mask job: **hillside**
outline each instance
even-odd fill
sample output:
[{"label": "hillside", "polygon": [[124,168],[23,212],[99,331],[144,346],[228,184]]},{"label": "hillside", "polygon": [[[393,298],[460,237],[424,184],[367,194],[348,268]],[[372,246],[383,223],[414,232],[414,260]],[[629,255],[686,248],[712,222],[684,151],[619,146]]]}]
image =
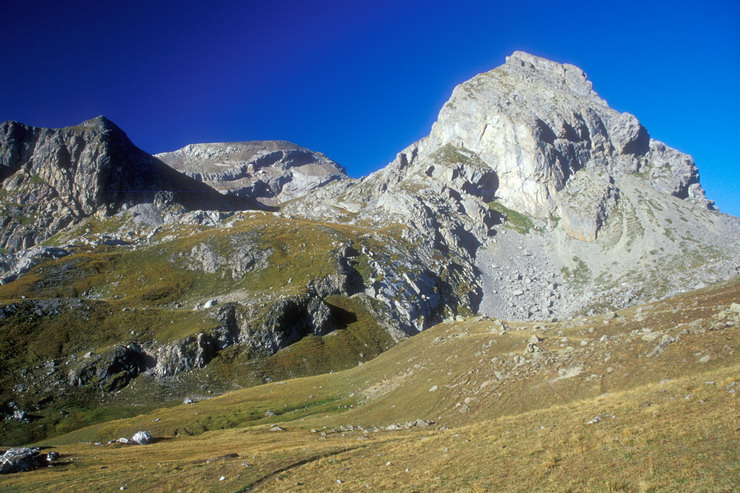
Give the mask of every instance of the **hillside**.
[{"label": "hillside", "polygon": [[[191,491],[255,490],[276,491],[300,489],[353,491],[364,488],[410,491],[505,489],[512,491],[580,489],[623,491],[671,490],[730,490],[738,478],[732,471],[738,459],[733,437],[738,371],[737,360],[740,284],[736,281],[602,316],[544,324],[506,322],[478,317],[436,326],[401,343],[366,364],[342,372],[268,384],[200,402],[83,429],[44,443],[61,452],[60,467],[0,479],[7,490],[54,490],[60,482],[79,491],[125,487],[135,491],[172,488],[186,483]],[[147,429],[160,439],[148,446],[78,443],[111,440]],[[271,431],[277,424],[286,431]]]}]

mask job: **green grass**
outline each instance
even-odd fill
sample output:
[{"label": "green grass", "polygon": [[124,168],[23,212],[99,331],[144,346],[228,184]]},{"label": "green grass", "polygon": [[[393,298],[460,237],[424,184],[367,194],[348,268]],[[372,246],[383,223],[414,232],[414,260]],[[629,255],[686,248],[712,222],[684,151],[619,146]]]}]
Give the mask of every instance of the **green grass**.
[{"label": "green grass", "polygon": [[530,218],[523,214],[508,208],[499,202],[493,201],[488,203],[489,208],[501,215],[501,216],[505,221],[505,226],[522,234],[526,234],[534,229],[534,224]]},{"label": "green grass", "polygon": [[[385,330],[378,325],[362,300],[337,297],[327,298],[337,330],[325,337],[310,336],[289,349],[271,356],[240,345],[222,351],[205,370],[179,375],[176,382],[160,383],[145,379],[120,393],[101,395],[94,378],[87,387],[69,390],[62,399],[54,381],[66,381],[66,373],[85,363],[80,357],[88,350],[103,356],[115,346],[136,342],[157,346],[214,330],[221,324],[205,311],[192,311],[192,306],[214,297],[235,296],[237,301],[265,297],[262,308],[255,304],[251,312],[238,308],[240,314],[251,318],[244,323],[256,328],[267,323],[273,299],[306,297],[309,282],[338,272],[336,249],[343,244],[364,244],[377,250],[384,240],[366,236],[367,230],[355,227],[281,218],[270,215],[256,215],[239,219],[231,229],[167,226],[157,236],[164,242],[134,250],[123,248],[80,248],[67,257],[42,262],[18,280],[0,287],[0,303],[18,305],[17,313],[0,321],[0,403],[15,400],[25,409],[41,409],[35,428],[7,425],[0,433],[1,440],[18,443],[53,435],[100,420],[135,415],[152,409],[160,399],[177,403],[189,389],[204,386],[216,393],[275,380],[345,369],[372,358],[394,344]],[[91,238],[122,226],[126,220],[118,217],[104,220],[91,219],[78,226],[77,234]],[[237,276],[232,268],[244,253],[264,252],[268,260]],[[206,272],[190,258],[194,248],[206,249],[218,258],[219,267],[213,272]],[[57,372],[48,377],[43,365],[52,360],[57,362]],[[25,392],[19,395],[12,389],[25,380],[31,382]],[[91,413],[85,402],[97,401],[101,412]],[[392,243],[397,232],[393,228],[375,233],[388,234]],[[357,263],[359,270],[370,269],[366,258]],[[55,307],[41,311],[37,307],[51,303]],[[27,377],[19,376],[27,368]]]},{"label": "green grass", "polygon": [[566,266],[562,267],[561,271],[566,281],[567,282],[575,286],[585,287],[589,282],[591,278],[591,274],[590,270],[584,261],[575,255],[573,258],[574,268],[569,268]]}]

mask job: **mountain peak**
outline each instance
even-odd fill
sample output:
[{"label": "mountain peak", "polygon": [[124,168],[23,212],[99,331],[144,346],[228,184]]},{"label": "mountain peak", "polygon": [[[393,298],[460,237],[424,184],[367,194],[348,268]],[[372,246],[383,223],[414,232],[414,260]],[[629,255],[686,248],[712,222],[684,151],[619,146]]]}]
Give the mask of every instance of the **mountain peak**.
[{"label": "mountain peak", "polygon": [[116,130],[121,131],[120,127],[119,127],[110,119],[103,115],[100,115],[94,118],[86,120],[79,124],[78,127],[88,127],[99,128],[105,130]]},{"label": "mountain peak", "polygon": [[228,142],[191,144],[175,151],[157,154],[156,157],[173,168],[224,193],[253,198],[265,204],[273,205],[302,196],[310,191],[334,181],[347,179],[346,170],[323,154],[286,141],[272,140],[266,141]]},{"label": "mountain peak", "polygon": [[516,51],[506,58],[506,64],[499,68],[502,68],[531,84],[533,77],[540,81],[567,87],[572,91],[583,96],[596,96],[592,88],[592,84],[583,70],[575,65],[563,64],[521,51]]}]

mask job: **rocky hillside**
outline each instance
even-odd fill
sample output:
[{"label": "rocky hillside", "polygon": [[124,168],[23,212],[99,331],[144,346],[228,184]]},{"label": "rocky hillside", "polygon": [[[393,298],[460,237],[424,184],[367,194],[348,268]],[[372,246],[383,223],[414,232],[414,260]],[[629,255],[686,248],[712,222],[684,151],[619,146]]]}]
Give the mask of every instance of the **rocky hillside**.
[{"label": "rocky hillside", "polygon": [[265,204],[278,204],[304,195],[308,192],[334,181],[347,178],[344,168],[320,153],[283,141],[253,141],[255,142],[193,144],[172,152],[162,153],[155,156],[175,169],[222,192],[242,197],[253,198]]},{"label": "rocky hillside", "polygon": [[[406,148],[390,165],[361,180],[346,179],[343,169],[320,154],[283,142],[199,144],[159,156],[176,169],[134,147],[119,128],[102,118],[64,129],[39,129],[6,122],[2,144],[3,251],[0,255],[0,411],[4,417],[1,441],[19,443],[56,435],[89,424],[276,380],[344,369],[366,362],[403,339],[435,325],[475,315],[518,321],[554,322],[577,316],[606,313],[735,277],[740,273],[740,220],[714,210],[699,183],[693,159],[652,139],[635,117],[609,109],[580,69],[517,52],[502,66],[458,86],[428,136]],[[280,202],[280,211],[263,204]]]},{"label": "rocky hillside", "polygon": [[2,181],[0,247],[10,252],[32,247],[67,227],[77,224],[83,219],[97,213],[108,216],[139,204],[154,204],[157,209],[176,206],[187,209],[233,210],[250,206],[249,201],[225,198],[210,188],[175,171],[137,148],[120,128],[104,117],[98,117],[75,126],[58,129],[37,128],[10,121],[0,124],[0,177]]},{"label": "rocky hillside", "polygon": [[[443,107],[430,135],[406,148],[390,165],[358,182],[333,184],[284,208],[287,212],[317,218],[331,218],[356,224],[404,224],[406,238],[416,243],[417,258],[426,258],[425,267],[439,277],[450,267],[465,273],[465,295],[472,311],[513,319],[546,318],[600,311],[649,300],[739,274],[740,224],[737,218],[717,213],[699,185],[697,169],[691,157],[654,140],[634,116],[613,110],[598,96],[582,70],[516,51],[503,66],[479,75],[457,87]],[[423,295],[431,295],[424,282],[413,273],[404,273]],[[411,315],[409,323],[421,329],[430,321]],[[405,299],[394,306],[397,311],[406,305]],[[400,273],[395,273],[399,285],[405,283]],[[385,300],[393,305],[393,292]]]}]

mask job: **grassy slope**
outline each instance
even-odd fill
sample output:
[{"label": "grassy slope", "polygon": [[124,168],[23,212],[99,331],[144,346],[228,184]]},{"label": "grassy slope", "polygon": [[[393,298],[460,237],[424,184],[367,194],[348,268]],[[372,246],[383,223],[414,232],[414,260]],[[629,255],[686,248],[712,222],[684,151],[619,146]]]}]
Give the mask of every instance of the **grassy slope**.
[{"label": "grassy slope", "polygon": [[[0,304],[16,304],[21,308],[14,316],[0,321],[0,402],[15,401],[38,417],[32,426],[7,421],[0,423],[0,443],[22,443],[65,432],[100,421],[127,417],[181,401],[195,387],[217,393],[274,380],[345,369],[375,356],[393,344],[390,338],[359,302],[337,297],[331,301],[339,319],[346,319],[336,334],[323,337],[310,337],[294,348],[265,360],[233,349],[224,352],[204,371],[184,376],[163,388],[151,379],[140,377],[132,388],[102,396],[97,388],[78,388],[60,394],[54,379],[66,380],[66,375],[88,350],[101,355],[116,345],[153,342],[166,343],[201,332],[207,332],[219,326],[211,311],[193,311],[191,306],[217,296],[252,304],[255,299],[268,304],[275,292],[285,295],[305,293],[307,282],[337,272],[333,253],[339,243],[377,243],[361,228],[290,219],[259,213],[239,215],[230,228],[204,228],[189,226],[170,226],[157,233],[161,243],[131,251],[126,248],[84,247],[67,257],[41,263],[16,281],[0,287]],[[191,249],[205,246],[224,261],[218,271],[206,274],[187,262]],[[235,277],[231,271],[232,258],[251,251],[269,252],[269,262]],[[65,239],[102,234],[112,228],[93,218],[82,224]],[[39,316],[32,303],[39,300],[53,300],[60,304],[56,314]],[[28,391],[15,395],[10,390],[24,380]],[[21,379],[18,372],[31,368],[30,378]],[[50,374],[44,365],[51,360],[57,362]],[[70,310],[62,303],[82,303]],[[59,299],[82,298],[79,302]],[[95,402],[94,408],[84,404]]]},{"label": "grassy slope", "polygon": [[[717,314],[740,299],[740,282],[736,281],[649,305],[642,310],[627,309],[614,319],[595,317],[576,323],[567,322],[539,331],[544,356],[519,358],[535,328],[521,323],[502,336],[491,331],[495,323],[481,319],[438,326],[398,345],[366,364],[346,371],[254,387],[192,405],[166,409],[132,419],[100,424],[53,440],[67,464],[58,468],[2,478],[0,485],[9,489],[55,490],[61,482],[80,492],[128,485],[130,490],[173,489],[186,483],[191,491],[236,491],[253,485],[266,490],[355,491],[368,485],[375,490],[420,491],[450,490],[631,491],[731,491],[737,481],[738,452],[734,439],[737,427],[736,383],[740,370],[735,353],[739,340],[737,319]],[[161,436],[181,435],[146,447],[78,445],[79,441],[127,437],[140,428]],[[401,431],[336,431],[340,425],[384,425],[419,418],[435,419],[438,426]],[[653,350],[665,334],[679,337],[658,355]],[[267,424],[279,422],[289,430],[270,433]],[[325,440],[309,429],[328,430]],[[645,328],[661,331],[652,341]],[[599,423],[587,424],[596,414],[604,417]],[[210,460],[232,453],[239,456]],[[268,408],[278,416],[265,417]]]}]

